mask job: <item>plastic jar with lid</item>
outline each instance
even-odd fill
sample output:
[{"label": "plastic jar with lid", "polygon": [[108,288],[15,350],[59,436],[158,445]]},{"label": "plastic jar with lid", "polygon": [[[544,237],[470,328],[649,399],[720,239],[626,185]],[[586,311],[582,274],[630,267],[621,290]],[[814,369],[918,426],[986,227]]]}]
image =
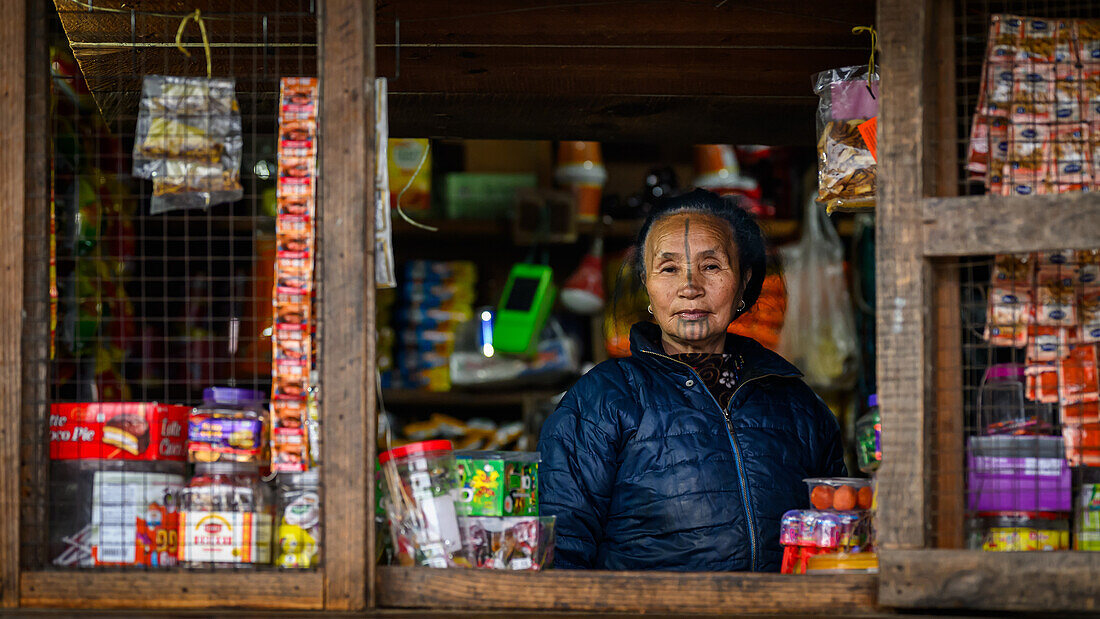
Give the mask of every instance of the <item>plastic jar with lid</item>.
[{"label": "plastic jar with lid", "polygon": [[1055,512],[1014,511],[1012,512],[982,512],[977,515],[981,519],[982,535],[982,551],[1049,551],[1068,550],[1070,546],[1070,519],[1068,513]]},{"label": "plastic jar with lid", "polygon": [[450,565],[452,555],[462,548],[455,507],[458,490],[458,477],[452,445],[449,440],[432,440],[407,445],[384,452],[379,457],[385,494],[385,504],[398,559],[401,563],[443,567]]},{"label": "plastic jar with lid", "polygon": [[194,408],[190,414],[188,428],[188,459],[192,462],[224,462],[263,463],[266,458],[266,421],[268,417],[263,393],[259,391],[222,387],[212,387],[204,390],[204,401],[202,405]]},{"label": "plastic jar with lid", "polygon": [[179,517],[179,558],[186,566],[245,567],[256,564],[269,564],[271,560],[273,509],[271,490],[262,480],[257,466],[230,462],[196,463],[195,474],[182,493]]},{"label": "plastic jar with lid", "polygon": [[858,466],[861,471],[868,474],[874,473],[880,467],[882,460],[881,435],[881,420],[879,412],[877,394],[871,394],[868,399],[869,411],[858,419],[855,427],[857,450]]},{"label": "plastic jar with lid", "polygon": [[1053,410],[1050,405],[1030,401],[1026,397],[1025,367],[1018,364],[997,364],[987,368],[978,391],[977,406],[978,417],[976,426],[982,434],[1010,434],[1021,435],[1049,434],[1053,432]]},{"label": "plastic jar with lid", "polygon": [[321,540],[322,516],[319,489],[319,471],[315,469],[306,472],[294,473],[280,473],[277,480],[276,541],[276,565],[285,568],[308,568],[320,566],[321,557]]}]

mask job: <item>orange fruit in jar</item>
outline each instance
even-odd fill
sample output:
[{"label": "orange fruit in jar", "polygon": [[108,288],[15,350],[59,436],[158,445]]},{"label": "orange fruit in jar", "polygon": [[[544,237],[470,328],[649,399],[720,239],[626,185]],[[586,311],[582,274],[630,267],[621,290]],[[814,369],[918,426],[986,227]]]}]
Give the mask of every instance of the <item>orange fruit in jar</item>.
[{"label": "orange fruit in jar", "polygon": [[826,485],[819,485],[812,488],[810,499],[812,506],[817,509],[830,509],[834,502],[834,489]]},{"label": "orange fruit in jar", "polygon": [[836,510],[847,511],[854,509],[857,503],[857,494],[855,488],[844,484],[835,491],[834,500],[833,504]]},{"label": "orange fruit in jar", "polygon": [[870,509],[873,501],[873,492],[871,487],[867,486],[866,487],[860,488],[857,494],[857,504],[860,509]]}]

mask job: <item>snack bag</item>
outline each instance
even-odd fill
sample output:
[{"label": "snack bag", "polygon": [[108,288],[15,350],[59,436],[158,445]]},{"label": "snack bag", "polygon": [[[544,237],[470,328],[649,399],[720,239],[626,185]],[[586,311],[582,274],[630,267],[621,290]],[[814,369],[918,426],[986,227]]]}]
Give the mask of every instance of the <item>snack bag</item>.
[{"label": "snack bag", "polygon": [[819,187],[817,200],[825,205],[828,213],[838,209],[865,209],[875,207],[876,165],[874,145],[867,142],[859,126],[877,120],[878,73],[871,74],[869,81],[866,65],[828,70],[814,75],[814,91],[819,97],[817,120],[818,135]]}]

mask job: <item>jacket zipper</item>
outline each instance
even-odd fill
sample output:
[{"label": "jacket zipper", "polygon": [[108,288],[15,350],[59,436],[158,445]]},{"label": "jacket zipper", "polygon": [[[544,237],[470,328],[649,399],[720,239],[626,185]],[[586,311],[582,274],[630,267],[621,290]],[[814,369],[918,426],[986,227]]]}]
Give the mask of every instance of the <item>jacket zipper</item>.
[{"label": "jacket zipper", "polygon": [[[732,424],[728,409],[723,409],[708,389],[706,391],[722,414],[725,420],[728,437],[734,453],[738,474],[738,478],[749,531],[750,543],[750,571],[757,571],[757,545],[755,525],[755,519],[747,489],[747,478],[744,472],[743,459],[739,444],[732,429]],[[641,351],[685,366],[702,384],[702,379],[690,365],[664,355],[650,351]],[[730,403],[745,384],[761,379],[778,375],[769,374],[751,378],[744,381],[736,388],[731,396]]]}]

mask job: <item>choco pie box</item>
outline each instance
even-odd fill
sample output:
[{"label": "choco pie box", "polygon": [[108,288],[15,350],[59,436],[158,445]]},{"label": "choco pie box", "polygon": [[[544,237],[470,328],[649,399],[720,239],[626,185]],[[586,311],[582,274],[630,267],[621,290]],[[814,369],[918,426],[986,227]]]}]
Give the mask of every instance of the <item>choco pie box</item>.
[{"label": "choco pie box", "polygon": [[82,460],[86,459],[152,461],[182,461],[186,458],[187,420],[192,407],[154,403],[123,402],[119,403],[56,403],[51,405],[50,424],[50,459],[55,460]]}]

